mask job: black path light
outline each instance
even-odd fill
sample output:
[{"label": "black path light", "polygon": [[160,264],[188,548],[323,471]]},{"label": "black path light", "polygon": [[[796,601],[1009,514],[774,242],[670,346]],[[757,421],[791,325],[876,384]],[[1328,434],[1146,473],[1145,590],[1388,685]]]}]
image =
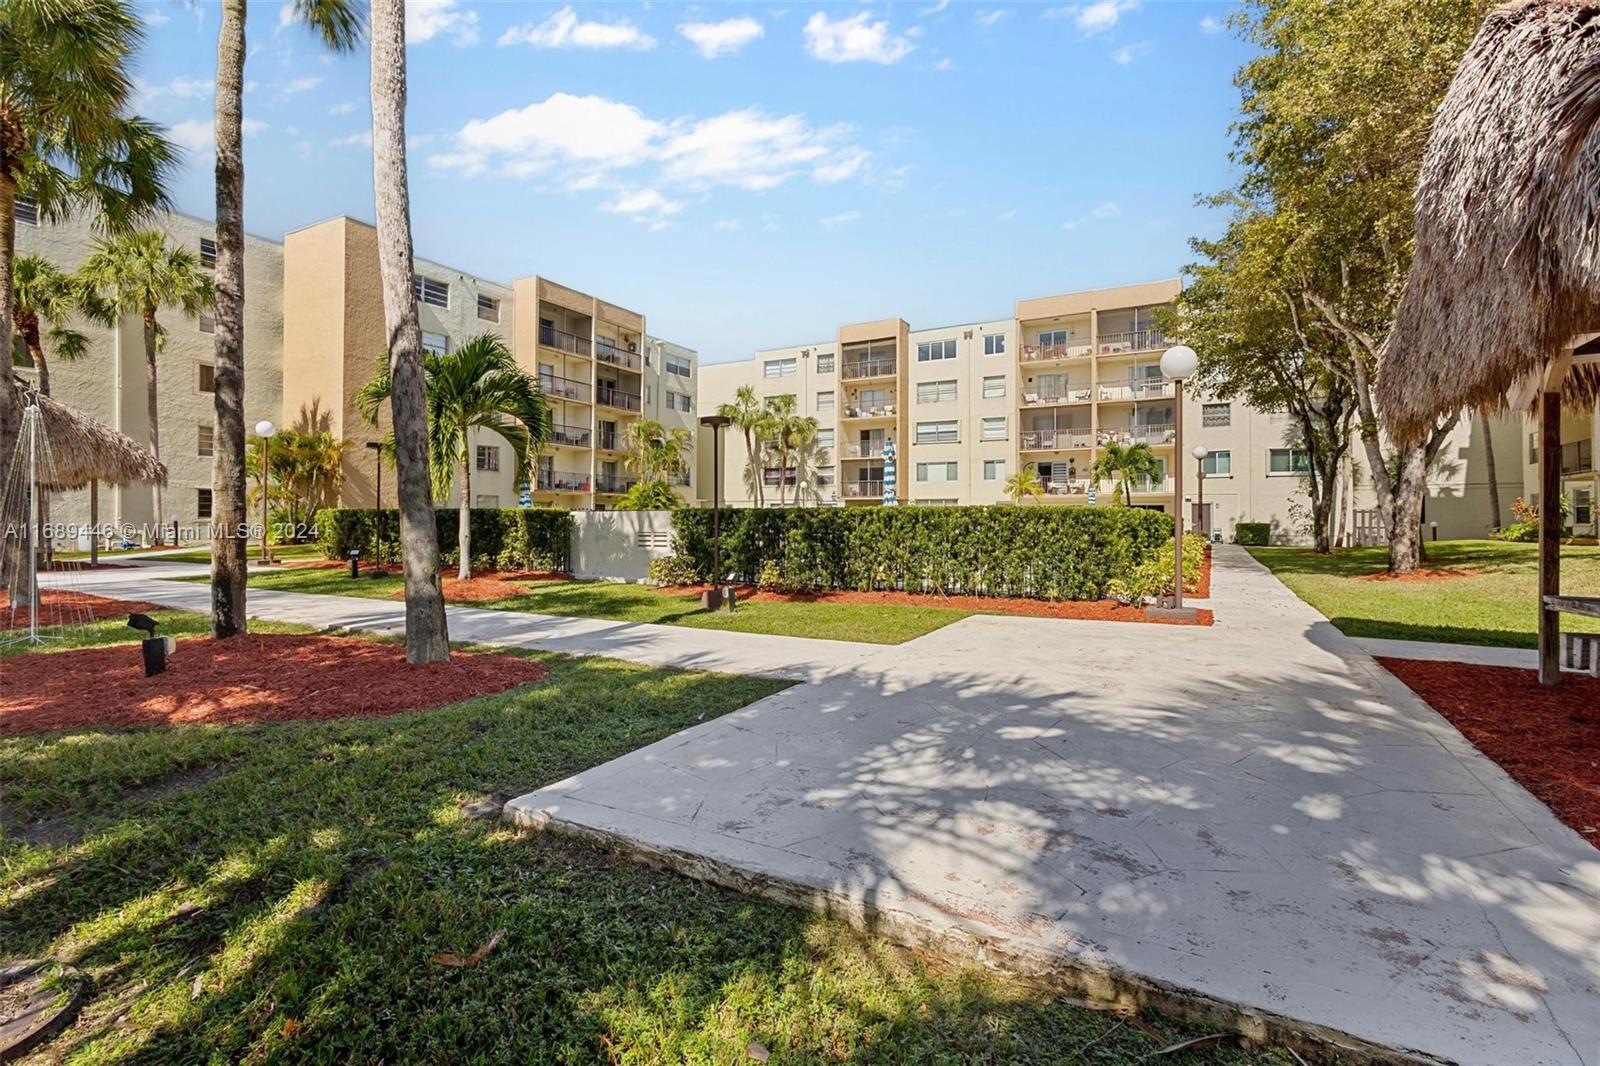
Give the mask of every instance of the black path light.
[{"label": "black path light", "polygon": [[715,414],[701,417],[698,422],[711,430],[713,445],[713,563],[712,588],[703,594],[702,601],[707,608],[713,610],[719,609],[725,602],[732,609],[733,599],[723,587],[723,575],[720,563],[720,489],[722,477],[721,470],[720,443],[723,429],[731,423],[732,419],[725,415]]}]

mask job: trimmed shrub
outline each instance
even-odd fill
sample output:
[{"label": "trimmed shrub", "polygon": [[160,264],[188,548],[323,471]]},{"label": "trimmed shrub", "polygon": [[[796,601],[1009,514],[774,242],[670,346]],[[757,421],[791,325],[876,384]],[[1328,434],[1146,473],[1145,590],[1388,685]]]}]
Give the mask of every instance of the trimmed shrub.
[{"label": "trimmed shrub", "polygon": [[[470,516],[474,568],[569,570],[571,512],[553,508],[474,509]],[[381,535],[376,538],[378,562],[393,562],[399,559],[398,512],[387,508],[376,517],[371,509],[323,508],[317,516],[318,540],[326,557],[345,559],[351,550],[360,550],[364,558],[373,558],[375,526],[381,522]],[[451,507],[434,510],[442,564],[453,567],[459,562],[457,551],[459,511]]]},{"label": "trimmed shrub", "polygon": [[1235,539],[1237,544],[1249,546],[1266,546],[1270,544],[1271,528],[1269,523],[1240,522],[1236,524],[1236,532]]},{"label": "trimmed shrub", "polygon": [[649,565],[649,580],[659,586],[685,586],[697,584],[698,580],[692,561],[682,556],[670,556],[651,558]]},{"label": "trimmed shrub", "polygon": [[[764,578],[789,590],[855,589],[1030,597],[1044,599],[1100,599],[1113,578],[1126,576],[1170,542],[1172,517],[1159,512],[1126,507],[967,507],[943,508],[891,507],[724,510],[721,518],[723,576],[754,584]],[[709,581],[712,575],[712,511],[704,508],[684,508],[674,512],[675,553],[691,561],[698,580]]]}]

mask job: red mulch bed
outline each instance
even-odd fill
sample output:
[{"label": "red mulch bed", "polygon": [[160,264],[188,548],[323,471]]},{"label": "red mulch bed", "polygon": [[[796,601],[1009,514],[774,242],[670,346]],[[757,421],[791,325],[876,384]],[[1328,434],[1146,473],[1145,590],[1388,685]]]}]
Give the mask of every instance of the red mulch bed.
[{"label": "red mulch bed", "polygon": [[[476,574],[465,582],[448,576],[443,581],[442,590],[446,602],[465,603],[493,601],[517,595],[524,591],[515,583],[533,581],[573,581],[573,576],[565,573],[542,571],[493,571]],[[393,597],[399,599],[405,597],[402,589],[394,592]]]},{"label": "red mulch bed", "polygon": [[1475,576],[1481,573],[1481,569],[1475,568],[1423,567],[1414,571],[1395,573],[1385,571],[1364,575],[1357,575],[1356,580],[1373,581],[1397,581],[1406,582],[1440,580]]},{"label": "red mulch bed", "polygon": [[261,722],[389,715],[455,703],[542,680],[549,672],[543,665],[516,656],[457,652],[446,662],[413,667],[405,663],[403,646],[349,637],[249,634],[218,642],[208,637],[182,639],[165,673],[146,679],[137,643],[17,657],[5,662],[5,700],[0,705],[0,735],[82,728]]},{"label": "red mulch bed", "polygon": [[[41,589],[39,625],[48,626],[78,624],[125,616],[133,612],[149,612],[163,609],[159,605],[138,601],[126,601],[60,589]],[[14,612],[0,605],[0,631],[8,627],[17,629],[28,628],[30,610],[20,607]]]},{"label": "red mulch bed", "polygon": [[1378,661],[1457,727],[1469,740],[1553,811],[1561,821],[1600,845],[1600,679],[1566,674],[1558,687],[1539,686],[1536,671],[1458,663],[1382,658]]}]

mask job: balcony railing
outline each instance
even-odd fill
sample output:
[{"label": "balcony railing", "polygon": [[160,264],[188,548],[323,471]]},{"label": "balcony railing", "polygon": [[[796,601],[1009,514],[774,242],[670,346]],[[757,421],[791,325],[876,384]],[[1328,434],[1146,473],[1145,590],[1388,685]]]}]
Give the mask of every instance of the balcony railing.
[{"label": "balcony railing", "polygon": [[590,353],[590,339],[551,327],[540,325],[538,334],[539,344],[548,347],[571,354],[587,357]]},{"label": "balcony railing", "polygon": [[1175,438],[1175,426],[1169,422],[1160,424],[1144,424],[1103,431],[1104,434],[1109,434],[1111,439],[1123,443],[1165,444],[1173,442]]},{"label": "balcony railing", "polygon": [[1049,495],[1082,495],[1086,494],[1091,481],[1085,478],[1050,478],[1042,481],[1045,491]]},{"label": "balcony railing", "polygon": [[639,394],[608,386],[599,386],[596,390],[597,402],[603,405],[619,409],[636,412],[641,409],[641,395]]},{"label": "balcony railing", "polygon": [[1055,344],[1024,344],[1021,351],[1021,361],[1025,363],[1051,361],[1091,356],[1092,346],[1087,343],[1078,344],[1070,343],[1065,345]]},{"label": "balcony railing", "polygon": [[884,446],[882,441],[868,443],[855,442],[846,444],[843,449],[843,459],[865,459],[882,457]]},{"label": "balcony railing", "polygon": [[858,359],[850,359],[842,362],[840,374],[843,380],[892,376],[897,373],[897,360],[892,357],[867,357]]},{"label": "balcony railing", "polygon": [[596,440],[596,446],[598,450],[609,451],[617,451],[623,448],[623,435],[615,431],[602,430],[598,434]]},{"label": "balcony railing", "polygon": [[1024,386],[1022,394],[1023,407],[1048,406],[1090,402],[1093,398],[1093,390],[1090,386],[1062,385]]},{"label": "balcony railing", "polygon": [[1163,331],[1153,328],[1139,330],[1101,333],[1098,337],[1098,351],[1102,354],[1114,354],[1149,350],[1164,347],[1166,343]]},{"label": "balcony railing", "polygon": [[540,374],[538,378],[541,390],[548,397],[586,403],[590,402],[590,387],[588,383],[558,376]]},{"label": "balcony railing", "polygon": [[626,492],[637,483],[637,479],[620,475],[597,474],[595,478],[595,492],[605,494],[621,494]]},{"label": "balcony railing", "polygon": [[842,497],[850,499],[881,499],[883,495],[883,480],[856,481],[843,481],[840,486]]},{"label": "balcony railing", "polygon": [[[1147,478],[1135,479],[1131,484],[1131,492],[1136,493],[1170,493],[1173,489],[1173,480],[1169,477],[1162,478]],[[1108,491],[1120,491],[1120,482],[1111,482],[1107,487]]]},{"label": "balcony railing", "polygon": [[588,492],[590,487],[588,474],[573,471],[539,470],[536,483],[538,491],[569,492]]},{"label": "balcony railing", "polygon": [[610,365],[636,372],[641,370],[641,359],[637,352],[629,351],[603,339],[597,339],[596,344],[596,353],[599,360]]},{"label": "balcony railing", "polygon": [[552,427],[550,443],[554,445],[582,448],[588,447],[591,439],[591,432],[586,428],[557,424]]},{"label": "balcony railing", "polygon": [[1102,401],[1120,401],[1170,398],[1175,395],[1173,382],[1153,379],[1116,385],[1100,385],[1098,398]]},{"label": "balcony railing", "polygon": [[844,408],[843,417],[847,419],[866,419],[895,417],[897,409],[895,404],[883,404],[861,405],[847,403]]},{"label": "balcony railing", "polygon": [[1086,429],[1024,430],[1020,437],[1020,446],[1023,451],[1043,451],[1088,448],[1094,444],[1094,434]]}]

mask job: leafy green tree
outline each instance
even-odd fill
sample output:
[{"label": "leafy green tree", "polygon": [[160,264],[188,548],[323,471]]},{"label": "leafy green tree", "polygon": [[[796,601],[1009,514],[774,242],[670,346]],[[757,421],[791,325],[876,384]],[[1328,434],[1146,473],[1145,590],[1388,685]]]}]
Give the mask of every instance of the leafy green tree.
[{"label": "leafy green tree", "polygon": [[[454,477],[459,485],[458,580],[471,577],[472,436],[479,431],[493,431],[512,448],[514,481],[526,480],[538,451],[551,440],[551,414],[535,378],[519,367],[504,339],[486,332],[471,339],[452,352],[426,355],[423,365],[430,464],[434,498],[444,498]],[[392,398],[388,359],[381,360],[377,375],[356,393],[357,408],[368,422],[377,426],[380,407]]]},{"label": "leafy green tree", "polygon": [[[781,507],[785,503],[786,483],[790,478],[793,454],[815,438],[820,428],[815,418],[799,415],[796,399],[791,393],[767,398],[764,406],[766,415],[761,426],[764,435],[771,443],[776,456],[779,473],[778,484],[778,502]],[[794,477],[798,489],[798,470]]]},{"label": "leafy green tree", "polygon": [[80,358],[88,351],[87,335],[69,325],[75,315],[105,321],[109,311],[78,278],[62,271],[44,257],[31,255],[18,258],[14,263],[12,318],[14,333],[36,370],[38,389],[44,396],[52,393],[45,342],[48,338],[54,356],[71,361]]},{"label": "leafy green tree", "polygon": [[1045,487],[1039,478],[1036,469],[1026,468],[1009,475],[1004,484],[1003,490],[1014,504],[1021,505],[1025,499],[1040,500],[1045,494]]},{"label": "leafy green tree", "polygon": [[762,505],[764,494],[763,457],[763,443],[768,431],[768,413],[753,387],[743,384],[736,391],[734,401],[719,404],[718,414],[729,419],[742,433],[747,452],[745,477],[752,501],[758,506]]},{"label": "leafy green tree", "polygon": [[620,510],[671,510],[682,506],[682,498],[665,481],[657,479],[641,479],[617,500],[616,507]]},{"label": "leafy green tree", "polygon": [[[83,282],[103,303],[119,312],[139,316],[143,326],[143,343],[146,360],[146,401],[151,451],[160,458],[157,355],[163,336],[157,315],[170,308],[186,316],[196,316],[212,304],[214,288],[211,276],[201,265],[196,251],[167,244],[164,234],[153,229],[117,235],[97,242],[78,272]],[[158,531],[164,522],[161,487],[153,486],[154,518]]]},{"label": "leafy green tree", "polygon": [[659,420],[642,418],[629,423],[625,431],[626,465],[640,477],[640,483],[653,482],[668,487],[668,495],[676,497],[670,486],[670,477],[683,474],[687,455],[692,449],[692,437],[687,430],[680,428],[667,428]]},{"label": "leafy green tree", "polygon": [[[335,504],[342,477],[343,455],[351,442],[337,438],[328,430],[305,432],[291,428],[278,431],[267,449],[271,474],[270,504],[287,524],[302,529],[313,528],[318,510]],[[257,507],[261,501],[262,439],[253,435],[248,439],[247,466],[255,478],[256,487],[249,492],[249,503]]]},{"label": "leafy green tree", "polygon": [[1116,482],[1121,491],[1123,502],[1131,506],[1132,485],[1135,481],[1159,479],[1163,473],[1162,462],[1145,442],[1128,444],[1112,441],[1103,446],[1101,453],[1095,460],[1093,472],[1096,479]]}]

